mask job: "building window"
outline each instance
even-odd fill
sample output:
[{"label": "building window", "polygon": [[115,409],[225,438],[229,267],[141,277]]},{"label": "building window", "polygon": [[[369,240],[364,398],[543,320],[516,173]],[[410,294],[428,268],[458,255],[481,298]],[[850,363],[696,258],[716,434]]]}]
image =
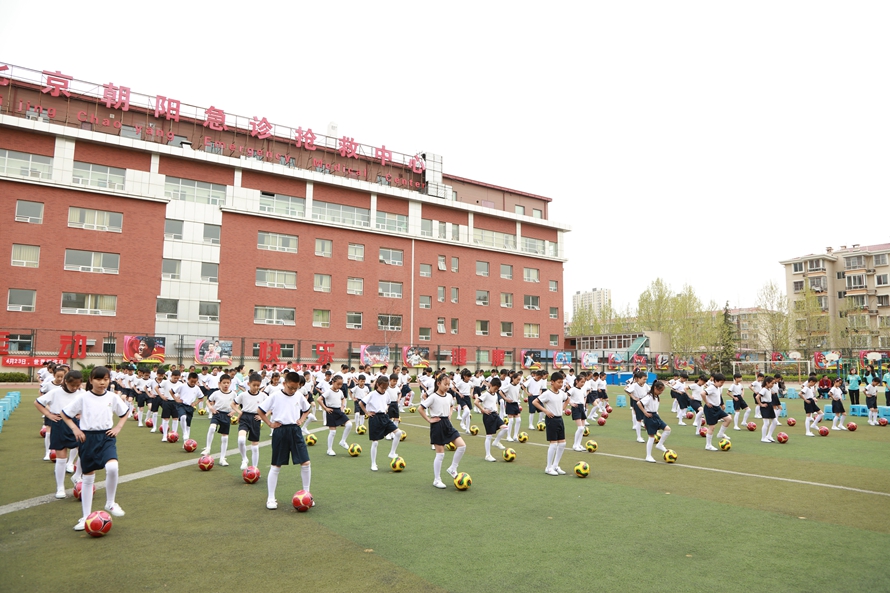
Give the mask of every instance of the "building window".
[{"label": "building window", "polygon": [[433,235],[433,221],[428,219],[421,219],[421,236],[432,237]]},{"label": "building window", "polygon": [[364,256],[365,248],[363,244],[353,244],[351,242],[348,246],[348,259],[355,261],[364,261]]},{"label": "building window", "polygon": [[291,326],[295,325],[295,308],[255,306],[254,319],[254,324],[287,325]]},{"label": "building window", "polygon": [[459,319],[457,318],[451,318],[451,334],[455,335],[458,334],[459,326]]},{"label": "building window", "polygon": [[510,249],[512,250],[516,248],[516,235],[474,228],[473,235],[473,239],[475,244],[502,249]]},{"label": "building window", "polygon": [[558,281],[552,280],[550,281],[549,282],[549,291],[552,292],[558,292]]},{"label": "building window", "polygon": [[489,321],[485,320],[476,320],[476,336],[489,336]]},{"label": "building window", "polygon": [[501,293],[500,298],[500,306],[504,308],[513,308],[513,293]]},{"label": "building window", "polygon": [[792,263],[792,272],[795,273],[802,273],[804,268],[803,263],[804,262],[796,262]]},{"label": "building window", "polygon": [[888,264],[887,254],[879,254],[874,256],[874,261],[873,266],[883,266]]},{"label": "building window", "polygon": [[181,277],[181,260],[166,259],[162,259],[162,279],[177,280]]},{"label": "building window", "polygon": [[8,337],[9,352],[32,352],[32,334],[10,334]]},{"label": "building window", "polygon": [[378,286],[378,296],[388,298],[402,298],[402,283],[398,282],[383,281],[379,281]]},{"label": "building window", "polygon": [[482,349],[476,349],[476,362],[486,364],[490,362],[490,351]]},{"label": "building window", "polygon": [[122,233],[122,213],[110,212],[77,207],[69,207],[68,227],[110,232]]},{"label": "building window", "polygon": [[138,140],[141,139],[141,132],[137,132],[135,126],[123,125],[121,129],[120,136],[125,138],[136,139]]},{"label": "building window", "polygon": [[165,180],[165,189],[164,196],[173,199],[211,205],[218,205],[226,203],[226,186],[187,179],[177,178],[168,176]]},{"label": "building window", "polygon": [[0,173],[10,176],[23,177],[35,179],[51,179],[52,175],[53,159],[45,156],[0,149]]},{"label": "building window", "polygon": [[446,271],[446,256],[442,255],[438,255],[438,270],[442,271]]},{"label": "building window", "polygon": [[446,318],[441,317],[437,318],[437,333],[442,334],[446,333],[445,324],[445,319]]},{"label": "building window", "polygon": [[451,271],[455,273],[459,272],[459,258],[457,257],[451,257]]},{"label": "building window", "polygon": [[293,271],[256,268],[256,278],[255,282],[256,286],[276,288],[292,289],[296,289],[297,274]]},{"label": "building window", "polygon": [[183,221],[172,219],[165,219],[164,235],[165,239],[178,240],[183,240]]},{"label": "building window", "polygon": [[539,296],[524,295],[524,309],[529,310],[540,310]]},{"label": "building window", "polygon": [[489,262],[477,261],[476,264],[476,275],[485,277],[489,277]]},{"label": "building window", "polygon": [[219,245],[220,243],[221,226],[205,223],[203,226],[203,243]]},{"label": "building window", "polygon": [[523,268],[523,277],[524,281],[529,282],[535,282],[535,283],[539,282],[539,270],[531,268]]},{"label": "building window", "polygon": [[889,285],[888,284],[888,274],[879,274],[881,275],[876,275],[876,286],[880,287]]},{"label": "building window", "polygon": [[890,295],[877,295],[877,307],[885,307],[890,306]]},{"label": "building window", "polygon": [[199,321],[215,322],[219,321],[219,302],[213,302],[199,301]]},{"label": "building window", "polygon": [[172,299],[158,298],[156,301],[156,319],[160,320],[171,319],[178,319],[178,307],[179,301],[176,299]]},{"label": "building window", "polygon": [[428,264],[420,264],[420,269],[419,273],[420,277],[431,277],[432,273],[432,265]]},{"label": "building window", "polygon": [[294,217],[305,217],[305,198],[294,197],[266,192],[261,192],[260,198],[259,211],[283,216]]},{"label": "building window", "polygon": [[440,221],[437,222],[438,230],[438,238],[443,240],[447,238],[447,234],[446,223]]},{"label": "building window", "polygon": [[512,280],[513,276],[513,265],[501,264],[500,267],[500,278],[505,279]]},{"label": "building window", "polygon": [[456,287],[452,287],[451,290],[451,302],[455,304],[459,302],[459,289]]},{"label": "building window", "polygon": [[73,164],[73,174],[72,183],[79,185],[86,185],[118,191],[123,191],[125,187],[125,169],[75,161]]},{"label": "building window", "polygon": [[844,259],[845,266],[845,270],[865,269],[865,258],[862,254],[858,256],[846,257]]},{"label": "building window", "polygon": [[804,288],[804,281],[802,280],[800,281],[794,281],[793,284],[793,289],[794,293],[798,293],[803,292]]},{"label": "building window", "polygon": [[347,312],[346,323],[346,329],[362,329],[363,314],[360,312]]},{"label": "building window", "polygon": [[[850,305],[854,308],[866,308],[867,303],[866,299],[866,295],[855,295],[847,298],[851,299],[850,300]],[[848,316],[848,320],[850,321],[851,327],[857,327],[852,323],[857,320],[855,316]]]},{"label": "building window", "polygon": [[828,311],[829,304],[828,303],[828,296],[818,296],[816,300],[818,307],[823,311]]},{"label": "building window", "polygon": [[545,241],[543,240],[535,239],[523,236],[521,246],[523,252],[538,255],[545,255]]},{"label": "building window", "polygon": [[331,292],[331,275],[321,274],[314,274],[314,291],[319,292],[324,292],[328,293]]},{"label": "building window", "polygon": [[559,311],[558,307],[550,307],[549,317],[552,319],[558,319],[559,315]]},{"label": "building window", "polygon": [[315,244],[315,256],[325,257],[329,258],[332,257],[332,240],[316,239]]},{"label": "building window", "polygon": [[110,274],[118,274],[120,257],[119,254],[85,251],[66,249],[65,254],[64,269],[69,271],[88,272]]},{"label": "building window", "polygon": [[855,274],[851,275],[846,275],[846,288],[849,290],[862,289],[866,287],[865,278],[865,274]]},{"label": "building window", "polygon": [[431,328],[424,328],[422,326],[419,330],[419,341],[431,341]]},{"label": "building window", "polygon": [[11,266],[26,267],[39,268],[40,246],[12,244]]},{"label": "building window", "polygon": [[559,336],[556,334],[550,334],[549,345],[552,346],[557,346],[559,341]]},{"label": "building window", "polygon": [[278,251],[292,253],[298,253],[298,237],[293,235],[282,234],[271,232],[258,231],[258,237],[257,248],[263,250]]},{"label": "building window", "polygon": [[201,280],[205,282],[216,283],[218,282],[218,269],[219,265],[215,263],[202,262],[201,267]]},{"label": "building window", "polygon": [[116,296],[79,293],[72,293],[62,292],[61,313],[66,314],[98,315],[105,316],[116,316]]},{"label": "building window", "polygon": [[353,226],[370,227],[370,210],[366,209],[319,201],[314,201],[312,208],[312,219],[317,220]]},{"label": "building window", "polygon": [[26,312],[33,312],[35,309],[36,295],[36,290],[20,289],[9,289],[8,294],[7,311]]},{"label": "building window", "polygon": [[813,278],[809,278],[810,290],[817,292],[824,292],[826,289],[826,278],[823,276]]},{"label": "building window", "polygon": [[533,218],[539,219],[543,219],[543,215],[542,210],[538,209],[533,209]]},{"label": "building window", "polygon": [[400,315],[378,314],[378,330],[385,331],[402,331],[402,316]]},{"label": "building window", "polygon": [[[386,230],[392,232],[408,233],[408,220],[407,216],[389,213],[381,211],[377,211],[376,216],[376,228],[380,230]],[[432,234],[431,227],[430,229],[430,237]]]},{"label": "building window", "polygon": [[437,290],[437,298],[438,302],[444,302],[445,300],[445,290],[446,290],[444,286],[439,286]]},{"label": "building window", "polygon": [[807,262],[809,271],[824,271],[825,269],[824,264],[822,258],[818,259],[814,259]]},{"label": "building window", "polygon": [[516,205],[515,204],[514,209],[515,214],[521,215],[525,216],[525,207],[521,205]]},{"label": "building window", "polygon": [[513,322],[501,322],[501,329],[500,333],[501,337],[513,337]]},{"label": "building window", "polygon": [[476,293],[476,304],[483,306],[489,306],[489,291],[477,290]]},{"label": "building window", "polygon": [[524,326],[524,338],[539,338],[540,332],[540,324],[535,324],[526,323]]},{"label": "building window", "polygon": [[432,297],[430,296],[420,295],[419,306],[422,309],[431,309]]},{"label": "building window", "polygon": [[330,310],[313,310],[313,321],[312,323],[313,327],[327,328],[330,327]]},{"label": "building window", "polygon": [[453,241],[459,241],[460,239],[460,225],[456,224],[452,224],[452,235],[451,237]]},{"label": "building window", "polygon": [[39,202],[35,202],[22,200],[17,200],[16,204],[15,221],[20,222],[24,222],[34,224],[42,224],[44,204]]},{"label": "building window", "polygon": [[348,278],[347,283],[347,294],[363,296],[363,278]]},{"label": "building window", "polygon": [[404,251],[386,248],[380,248],[379,253],[379,261],[386,264],[398,266],[403,266],[403,252]]}]

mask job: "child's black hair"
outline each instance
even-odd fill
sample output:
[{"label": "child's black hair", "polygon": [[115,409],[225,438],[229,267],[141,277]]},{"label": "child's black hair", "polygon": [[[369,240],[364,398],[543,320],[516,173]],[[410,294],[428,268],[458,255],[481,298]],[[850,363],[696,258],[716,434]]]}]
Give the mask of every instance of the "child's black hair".
[{"label": "child's black hair", "polygon": [[86,391],[92,391],[92,381],[100,379],[107,377],[111,378],[110,377],[110,372],[106,367],[102,366],[97,366],[92,369],[90,373],[89,379],[87,382]]},{"label": "child's black hair", "polygon": [[196,381],[199,377],[198,373],[194,372],[189,372],[187,376],[187,379],[190,380],[195,379]]},{"label": "child's black hair", "polygon": [[249,382],[262,382],[262,377],[259,373],[254,373],[249,376],[248,381]]}]

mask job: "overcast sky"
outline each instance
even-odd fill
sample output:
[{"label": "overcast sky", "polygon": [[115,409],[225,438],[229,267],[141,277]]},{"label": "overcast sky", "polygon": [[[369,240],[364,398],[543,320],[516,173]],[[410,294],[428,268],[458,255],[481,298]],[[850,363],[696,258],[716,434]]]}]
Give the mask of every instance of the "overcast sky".
[{"label": "overcast sky", "polygon": [[136,91],[177,97],[185,102],[294,126],[309,126],[323,134],[331,120],[357,141],[406,153],[422,150],[443,155],[445,172],[551,197],[550,218],[570,223],[564,281],[567,310],[574,291],[608,286],[618,307],[631,303],[652,279],[662,277],[676,289],[689,282],[704,300],[753,307],[758,289],[770,279],[785,283],[780,259],[845,245],[888,242],[884,208],[888,194],[888,74],[890,6],[889,2],[751,1],[546,3],[543,12],[507,2],[429,2],[248,3],[219,8],[205,2],[148,5],[83,2],[52,2],[8,4],[0,21],[0,61],[41,70],[58,70],[82,80],[126,85]]}]

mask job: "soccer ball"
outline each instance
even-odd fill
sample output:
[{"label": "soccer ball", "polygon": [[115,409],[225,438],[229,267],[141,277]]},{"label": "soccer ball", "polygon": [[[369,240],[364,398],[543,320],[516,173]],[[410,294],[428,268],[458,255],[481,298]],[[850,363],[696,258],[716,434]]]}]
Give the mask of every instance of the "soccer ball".
[{"label": "soccer ball", "polygon": [[516,453],[514,449],[510,448],[503,451],[503,457],[505,461],[510,462],[514,461],[516,458]]},{"label": "soccer ball", "polygon": [[400,441],[404,441],[407,437],[407,433],[403,430],[401,430]]},{"label": "soccer ball", "polygon": [[250,466],[242,471],[242,477],[245,483],[252,484],[256,483],[261,477],[261,473],[258,467]]},{"label": "soccer ball", "polygon": [[40,433],[40,437],[43,438],[46,436],[47,430],[47,426],[41,426]]},{"label": "soccer ball", "polygon": [[598,445],[596,441],[592,440],[588,440],[585,444],[587,451],[593,453],[597,451],[598,449]]},{"label": "soccer ball", "polygon": [[695,415],[692,411],[687,411],[686,414],[686,419],[693,419]]},{"label": "soccer ball", "polygon": [[878,423],[881,426],[887,426],[888,424],[888,420],[885,418],[879,418]]},{"label": "soccer ball", "polygon": [[571,416],[572,412],[571,413],[571,409],[566,409],[565,408],[564,413],[567,416]]},{"label": "soccer ball", "polygon": [[184,442],[183,447],[184,450],[189,453],[195,451],[197,448],[198,444],[194,439],[189,439]]},{"label": "soccer ball", "polygon": [[470,475],[464,472],[460,472],[454,479],[454,484],[457,489],[465,491],[471,487],[472,481]]},{"label": "soccer ball", "polygon": [[792,427],[796,425],[796,420],[793,418],[788,418],[786,422],[788,426]]},{"label": "soccer ball", "polygon": [[518,407],[518,411],[521,413],[523,411],[523,407],[521,405]]},{"label": "soccer ball", "polygon": [[777,441],[781,444],[783,444],[787,442],[789,438],[787,434],[783,432],[781,432],[777,434]]},{"label": "soccer ball", "polygon": [[609,417],[609,413],[607,412],[603,412],[600,416],[601,418],[606,419]]},{"label": "soccer ball", "polygon": [[414,406],[412,406],[409,408],[409,412],[411,413],[415,413],[417,410],[418,409]]},{"label": "soccer ball", "polygon": [[858,426],[855,422],[849,422],[846,426],[847,430],[852,432],[857,430]]},{"label": "soccer ball", "polygon": [[590,434],[590,432],[589,427],[585,426],[584,428],[583,435],[585,437],[589,436]]},{"label": "soccer ball", "polygon": [[758,428],[757,427],[756,423],[752,421],[753,422],[748,422],[748,424],[746,426],[749,431],[754,431]]},{"label": "soccer ball", "polygon": [[154,426],[154,424],[152,420],[151,419],[147,419],[144,424],[145,424],[145,426],[149,428],[153,428]]},{"label": "soccer ball", "polygon": [[542,421],[537,423],[536,427],[538,431],[543,431],[546,429],[546,425],[545,422]]},{"label": "soccer ball", "polygon": [[479,431],[479,430],[478,426],[474,425],[472,425],[469,430],[471,435],[478,435]]},{"label": "soccer ball", "polygon": [[359,434],[363,435],[364,434],[367,432],[367,428],[363,425],[361,425],[356,428],[356,433]]},{"label": "soccer ball", "polygon": [[300,490],[295,493],[292,500],[292,503],[297,512],[307,512],[312,507],[314,503],[312,495],[308,491]]},{"label": "soccer ball", "polygon": [[206,455],[199,457],[198,464],[199,468],[203,471],[207,471],[211,470],[214,466],[214,462],[213,457]]},{"label": "soccer ball", "polygon": [[824,437],[829,435],[830,431],[827,427],[823,426],[819,428],[819,434]]},{"label": "soccer ball", "polygon": [[[74,487],[73,492],[74,496],[77,500],[81,500],[83,484],[82,482],[78,482]],[[94,483],[92,487],[94,495],[96,489]]]},{"label": "soccer ball", "polygon": [[707,436],[707,428],[703,427],[699,430],[699,432],[700,436],[704,438]]},{"label": "soccer ball", "polygon": [[399,472],[403,471],[406,467],[406,463],[404,459],[400,456],[391,460],[390,464],[391,468],[394,472]]},{"label": "soccer ball", "polygon": [[445,448],[449,451],[454,451],[456,450],[456,446],[454,442],[450,442],[445,445]]},{"label": "soccer ball", "polygon": [[239,424],[240,418],[240,416],[235,415],[231,415],[233,416],[230,416],[230,424],[233,426]]},{"label": "soccer ball", "polygon": [[609,405],[607,405],[606,408],[606,413],[612,414],[613,408]]},{"label": "soccer ball", "polygon": [[677,453],[673,449],[669,449],[663,454],[663,458],[666,463],[673,463],[677,461],[678,457]]},{"label": "soccer ball", "polygon": [[348,452],[351,457],[355,457],[359,456],[362,452],[362,448],[359,444],[353,443],[348,447]]},{"label": "soccer ball", "polygon": [[202,408],[198,410],[198,415],[202,416],[206,415],[207,412],[206,409]]},{"label": "soccer ball", "polygon": [[308,446],[312,446],[316,444],[317,442],[317,437],[313,434],[309,434],[305,437],[305,441]]},{"label": "soccer ball", "polygon": [[101,537],[105,535],[111,530],[112,524],[112,517],[105,511],[93,511],[86,519],[84,526],[86,532],[93,537]]},{"label": "soccer ball", "polygon": [[50,452],[50,461],[55,462],[57,458],[57,456],[56,451],[51,449]]},{"label": "soccer ball", "polygon": [[348,416],[351,415],[352,411],[353,410],[349,407],[347,407],[343,409],[343,413]]},{"label": "soccer ball", "polygon": [[724,438],[720,440],[718,444],[719,448],[723,451],[728,451],[731,449],[732,445],[730,440],[725,438]]},{"label": "soccer ball", "polygon": [[657,444],[659,443],[662,437],[662,431],[657,431],[655,435],[654,436],[654,443]]},{"label": "soccer ball", "polygon": [[518,441],[522,443],[524,443],[528,441],[529,435],[525,432],[520,432],[518,436]]},{"label": "soccer ball", "polygon": [[589,476],[590,471],[590,467],[588,463],[582,461],[575,464],[574,468],[574,472],[577,477],[582,478]]},{"label": "soccer ball", "polygon": [[606,423],[606,419],[601,416],[597,419],[597,424],[600,426],[604,426]]},{"label": "soccer ball", "polygon": [[173,443],[177,442],[179,437],[178,433],[170,431],[168,431],[166,435],[167,439],[167,442],[172,443]]}]

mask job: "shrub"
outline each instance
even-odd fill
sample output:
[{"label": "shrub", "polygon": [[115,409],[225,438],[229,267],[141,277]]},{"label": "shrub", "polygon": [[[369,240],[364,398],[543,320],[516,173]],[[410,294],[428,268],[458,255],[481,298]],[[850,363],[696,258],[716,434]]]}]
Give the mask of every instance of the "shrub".
[{"label": "shrub", "polygon": [[9,372],[5,373],[0,373],[0,382],[6,382],[10,383],[21,382],[30,382],[31,380],[27,373],[19,372]]}]

